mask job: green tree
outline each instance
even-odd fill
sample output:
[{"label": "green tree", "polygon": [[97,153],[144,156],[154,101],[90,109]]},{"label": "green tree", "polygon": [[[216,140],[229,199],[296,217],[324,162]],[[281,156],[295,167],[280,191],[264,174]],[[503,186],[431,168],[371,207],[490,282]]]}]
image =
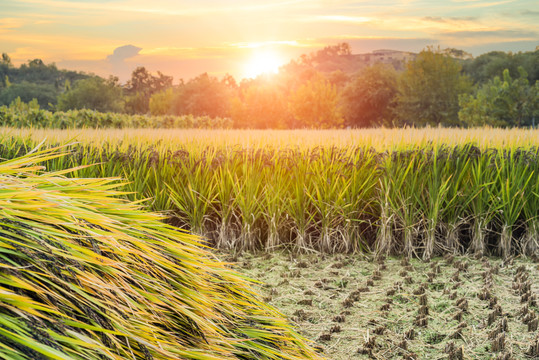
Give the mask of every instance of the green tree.
[{"label": "green tree", "polygon": [[321,75],[319,74],[301,86],[291,94],[289,101],[289,108],[296,121],[295,125],[299,127],[324,128],[342,127],[344,122],[339,105],[339,99],[336,86],[332,84]]},{"label": "green tree", "polygon": [[483,84],[497,76],[501,76],[504,70],[505,69],[509,69],[510,73],[517,73],[517,68],[513,63],[512,54],[501,51],[493,51],[482,55],[481,55],[471,61],[465,62],[463,66],[463,72],[469,75],[472,80],[476,83]]},{"label": "green tree", "polygon": [[510,77],[520,77],[518,67],[522,66],[528,74],[528,79],[532,85],[539,79],[539,50],[529,52],[509,53],[498,51],[494,51],[487,53],[481,55],[472,60],[465,61],[463,65],[463,72],[469,75],[474,82],[479,84],[483,84],[491,80],[496,76],[503,77],[503,70],[508,69]]},{"label": "green tree", "polygon": [[57,92],[55,88],[52,84],[40,84],[24,81],[20,83],[10,83],[9,79],[6,76],[6,87],[0,94],[0,105],[8,105],[18,98],[22,101],[26,103],[36,99],[39,104],[42,108],[49,108],[49,104],[55,104],[56,100]]},{"label": "green tree", "polygon": [[229,75],[220,80],[205,73],[185,83],[180,84],[177,89],[173,112],[178,115],[189,114],[197,116],[224,117],[229,116],[230,110],[230,103],[236,91],[236,85]]},{"label": "green tree", "polygon": [[518,67],[519,77],[512,80],[508,69],[503,70],[503,79],[496,77],[482,86],[474,95],[462,95],[459,100],[461,108],[459,112],[459,117],[462,122],[469,126],[504,126],[502,127],[531,125],[535,117],[539,120],[539,81],[533,85],[529,85],[528,75],[524,68]]},{"label": "green tree", "polygon": [[125,105],[127,112],[143,114],[150,112],[149,103],[152,95],[168,88],[172,87],[173,78],[158,72],[156,76],[151,74],[145,67],[137,67],[133,72],[131,78],[127,83],[124,89],[127,96]]},{"label": "green tree", "polygon": [[337,87],[338,91],[341,91],[351,80],[351,76],[350,76],[346,73],[340,70],[337,70],[327,74],[327,78],[329,82]]},{"label": "green tree", "polygon": [[456,59],[465,60],[471,59],[473,58],[472,54],[463,50],[454,48],[447,48],[443,50],[442,49],[442,53],[446,54],[446,55]]},{"label": "green tree", "polygon": [[533,52],[529,52],[517,53],[515,56],[517,63],[525,69],[528,74],[528,79],[531,84],[535,84],[536,81],[539,81],[539,48]]},{"label": "green tree", "polygon": [[312,66],[316,66],[320,64],[339,57],[347,55],[351,55],[351,47],[349,43],[344,42],[334,45],[327,46],[322,49],[315,52],[309,54],[305,54],[301,55],[299,60],[301,65]]},{"label": "green tree", "polygon": [[34,83],[47,84],[55,84],[61,72],[57,68],[55,64],[51,64],[47,65],[40,59],[35,59],[28,62],[28,64],[23,64],[17,69],[12,69],[10,72],[10,77],[14,83],[19,82],[26,81]]},{"label": "green tree", "polygon": [[276,84],[257,81],[252,81],[241,90],[239,95],[232,99],[231,104],[231,116],[234,123],[234,127],[241,128],[282,128],[286,127],[290,117],[285,96]]},{"label": "green tree", "polygon": [[122,88],[119,86],[117,78],[111,76],[108,80],[98,77],[94,77],[87,79],[79,80],[73,85],[71,89],[61,94],[58,98],[58,103],[57,108],[62,111],[74,109],[89,109],[104,112],[123,112],[123,107]]},{"label": "green tree", "polygon": [[348,83],[341,96],[343,105],[343,113],[347,125],[354,127],[365,127],[387,123],[391,123],[393,116],[397,91],[397,81],[398,77],[396,72],[392,66],[383,64],[377,64],[370,67],[364,68],[352,81]]},{"label": "green tree", "polygon": [[[20,95],[26,101],[33,98],[37,98],[42,106],[47,107],[48,103],[55,104],[56,98],[63,89],[62,85],[67,81],[73,82],[80,79],[88,78],[90,76],[82,73],[57,69],[55,64],[45,65],[42,60],[38,59],[31,60],[27,64],[23,64],[19,67],[14,67],[8,54],[3,53],[0,62],[0,89],[8,87],[6,81],[8,78],[10,83],[18,85],[8,93],[4,94],[4,100],[9,102]],[[25,95],[23,90],[28,91],[28,95]],[[39,90],[44,93],[38,94]]]},{"label": "green tree", "polygon": [[175,97],[175,92],[174,94],[173,88],[169,88],[153,94],[150,99],[149,104],[149,108],[151,115],[163,115],[170,114],[173,108],[174,101]]},{"label": "green tree", "polygon": [[461,66],[457,61],[438,50],[429,47],[421,52],[414,61],[409,62],[405,71],[399,80],[396,113],[399,124],[412,124],[421,126],[428,125],[444,125],[449,126],[458,124],[458,95],[470,91],[471,84],[467,77],[461,74]]},{"label": "green tree", "polygon": [[7,53],[2,53],[2,58],[0,62],[0,64],[4,64],[10,66],[12,65],[11,59]]},{"label": "green tree", "polygon": [[5,87],[8,87],[9,79],[8,81],[9,75],[9,73],[12,67],[11,60],[7,53],[2,53],[2,58],[0,61],[0,90]]}]

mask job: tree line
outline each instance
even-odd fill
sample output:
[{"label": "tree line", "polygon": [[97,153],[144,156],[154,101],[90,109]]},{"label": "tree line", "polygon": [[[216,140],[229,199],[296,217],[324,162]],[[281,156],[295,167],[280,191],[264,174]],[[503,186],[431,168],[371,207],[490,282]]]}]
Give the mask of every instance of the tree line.
[{"label": "tree line", "polygon": [[408,63],[374,64],[352,73],[341,70],[325,71],[320,69],[339,67],[339,61],[351,54],[350,46],[344,42],[303,56],[282,67],[277,74],[263,75],[238,82],[230,75],[218,78],[205,73],[187,81],[181,80],[174,86],[172,77],[159,72],[155,74],[142,67],[135,69],[127,82],[121,85],[115,76],[107,79],[82,73],[57,69],[55,65],[47,65],[37,58],[17,68],[12,65],[8,55],[3,54],[0,65],[0,105],[7,105],[19,97],[24,103],[36,99],[40,106],[55,111],[82,109],[133,114],[166,115],[189,115],[231,119],[233,126],[239,128],[328,128],[386,126],[522,126],[534,126],[539,119],[539,51],[518,53],[490,52],[472,59],[461,50],[427,47]]}]

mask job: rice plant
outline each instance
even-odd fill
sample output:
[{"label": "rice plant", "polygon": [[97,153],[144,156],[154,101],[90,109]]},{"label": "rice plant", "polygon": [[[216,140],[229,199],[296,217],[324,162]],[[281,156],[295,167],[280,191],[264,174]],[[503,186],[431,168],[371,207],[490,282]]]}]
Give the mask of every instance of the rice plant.
[{"label": "rice plant", "polygon": [[470,181],[468,185],[467,190],[462,196],[466,199],[470,199],[468,212],[472,214],[473,220],[471,240],[468,251],[482,257],[486,252],[486,233],[496,216],[501,204],[497,196],[496,187],[496,181],[497,171],[494,162],[494,154],[490,151],[486,151],[480,156],[474,159],[470,168]]},{"label": "rice plant", "polygon": [[519,253],[525,256],[530,256],[539,252],[539,212],[536,210],[539,209],[539,181],[537,180],[539,168],[539,164],[536,162],[538,154],[534,153],[535,161],[528,161],[526,166],[531,166],[533,169],[533,174],[531,180],[529,181],[526,194],[527,198],[522,210],[521,218],[526,220],[525,223],[526,231],[519,244]]},{"label": "rice plant", "polygon": [[499,189],[499,196],[501,203],[500,213],[501,227],[501,232],[499,242],[499,250],[502,256],[506,257],[510,256],[512,252],[513,234],[514,229],[529,198],[534,196],[528,188],[528,186],[534,175],[534,166],[535,157],[528,158],[529,154],[525,151],[513,151],[509,150],[505,155],[496,157],[496,167],[497,171],[496,188]]},{"label": "rice plant", "polygon": [[381,252],[386,254],[393,253],[399,253],[408,257],[419,256],[418,252],[419,248],[418,242],[422,218],[419,206],[418,196],[422,193],[424,183],[420,179],[425,173],[424,164],[418,152],[406,151],[393,153],[386,157],[382,167],[384,171],[381,177],[380,193],[382,194],[380,205],[388,208],[382,208],[381,212],[385,217],[381,225],[390,229],[382,229],[382,236],[379,240],[378,247]]},{"label": "rice plant", "polygon": [[477,155],[478,147],[467,145],[469,146],[458,147],[448,150],[449,154],[449,158],[445,168],[446,176],[450,178],[445,199],[442,206],[442,214],[440,224],[442,227],[442,235],[441,239],[438,243],[443,253],[461,253],[464,249],[461,239],[460,233],[463,227],[471,222],[471,214],[467,211],[470,203],[474,197],[466,195],[469,187],[470,175],[470,168],[473,157]]},{"label": "rice plant", "polygon": [[85,167],[46,172],[41,164],[66,162],[67,156],[54,149],[35,151],[0,163],[0,358],[7,360],[142,359],[318,359],[317,355],[291,327],[276,310],[262,303],[251,289],[248,281],[219,262],[201,246],[198,238],[163,223],[163,216],[141,210],[139,205],[122,199],[126,194],[123,183],[114,178],[65,177],[72,172],[80,173],[90,169]]},{"label": "rice plant", "polygon": [[[109,130],[56,131],[4,129],[0,157],[9,158],[23,155],[46,138],[44,146],[54,146],[75,140],[67,156],[48,160],[47,167],[57,171],[84,165],[67,176],[90,177],[121,177],[129,180],[122,196],[166,215],[169,223],[204,237],[210,246],[241,251],[286,249],[304,252],[375,252],[381,255],[398,254],[426,259],[447,253],[499,254],[505,257],[522,253],[531,256],[537,253],[537,231],[538,187],[537,134],[532,130],[484,130],[425,129],[341,131],[271,131],[193,130],[160,132],[156,130],[126,130],[120,133]],[[493,138],[491,143],[484,142],[486,137]]]}]

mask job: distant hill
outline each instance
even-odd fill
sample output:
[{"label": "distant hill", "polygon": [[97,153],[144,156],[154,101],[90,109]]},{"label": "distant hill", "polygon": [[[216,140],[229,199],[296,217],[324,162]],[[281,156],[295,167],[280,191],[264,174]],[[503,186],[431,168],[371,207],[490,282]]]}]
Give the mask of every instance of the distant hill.
[{"label": "distant hill", "polygon": [[397,70],[404,70],[404,66],[406,62],[415,60],[417,53],[394,50],[381,49],[370,53],[356,54],[347,54],[329,58],[325,61],[319,63],[314,66],[316,70],[323,72],[341,71],[348,74],[353,74],[365,67],[371,66],[377,63],[382,63],[392,65]]},{"label": "distant hill", "polygon": [[[418,54],[411,52],[386,49],[381,49],[369,53],[353,54],[349,43],[342,43],[334,45],[328,46],[318,51],[307,54],[301,55],[297,60],[293,60],[282,68],[285,72],[296,73],[302,70],[310,69],[325,73],[343,72],[346,75],[352,75],[364,68],[379,63],[387,64],[392,66],[398,71],[404,70],[406,62],[414,60]],[[465,52],[454,49],[447,49],[448,53],[452,56],[456,55],[460,56],[467,55]]]},{"label": "distant hill", "polygon": [[[347,75],[351,75],[366,67],[379,63],[390,65],[394,67],[396,71],[403,71],[407,62],[415,60],[418,54],[413,52],[385,49],[376,50],[370,53],[352,54],[350,45],[347,43],[340,43],[340,44],[328,46],[322,49],[312,53],[303,55],[284,66],[285,70],[296,70],[310,68],[325,73],[331,73],[340,71]],[[473,60],[473,56],[469,53],[459,49],[452,48],[433,50],[440,51],[447,55],[465,63]]]}]

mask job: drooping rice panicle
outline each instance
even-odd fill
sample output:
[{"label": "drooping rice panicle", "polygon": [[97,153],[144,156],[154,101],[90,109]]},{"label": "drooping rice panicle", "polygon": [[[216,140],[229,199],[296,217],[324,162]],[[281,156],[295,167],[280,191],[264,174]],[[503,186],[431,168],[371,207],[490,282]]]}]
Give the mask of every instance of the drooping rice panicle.
[{"label": "drooping rice panicle", "polygon": [[27,153],[48,135],[44,147],[78,141],[69,147],[70,155],[47,161],[47,168],[58,170],[93,164],[76,170],[69,176],[88,177],[120,177],[128,180],[123,197],[168,215],[170,223],[203,236],[211,246],[239,250],[272,250],[283,248],[299,251],[346,252],[353,251],[375,251],[381,254],[404,254],[427,259],[446,252],[495,253],[507,256],[525,251],[529,256],[535,252],[534,235],[536,218],[537,170],[536,151],[538,144],[536,130],[463,129],[373,129],[346,131],[284,131],[194,130],[172,131],[143,130],[101,131],[93,129],[62,131],[5,129],[0,156],[10,158]]},{"label": "drooping rice panicle", "polygon": [[219,262],[199,244],[199,239],[162,222],[163,216],[141,210],[139,205],[124,200],[123,184],[114,178],[68,178],[65,171],[45,172],[42,163],[64,161],[56,149],[40,151],[0,163],[0,358],[8,360],[65,359],[141,359],[314,359],[319,358],[276,310],[262,303],[250,288],[249,282]]}]

